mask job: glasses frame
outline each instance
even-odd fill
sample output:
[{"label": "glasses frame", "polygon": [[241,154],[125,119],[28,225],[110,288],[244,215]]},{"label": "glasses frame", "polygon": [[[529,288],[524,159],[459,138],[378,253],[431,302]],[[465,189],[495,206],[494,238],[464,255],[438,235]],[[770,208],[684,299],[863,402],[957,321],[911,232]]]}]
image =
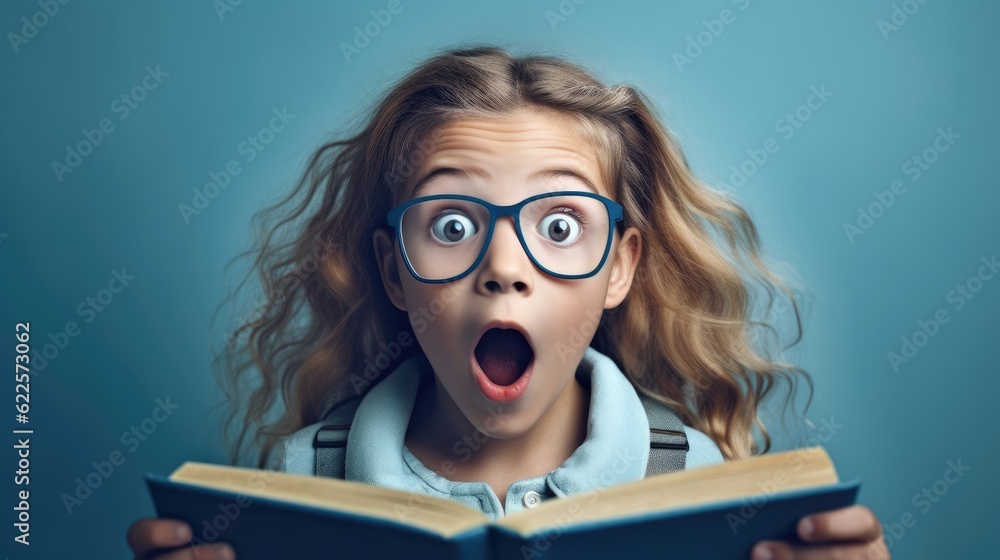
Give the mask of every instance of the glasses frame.
[{"label": "glasses frame", "polygon": [[[432,195],[413,199],[399,205],[387,213],[386,224],[393,229],[405,263],[412,276],[423,283],[434,284],[445,283],[460,280],[478,267],[482,261],[490,245],[497,220],[508,215],[513,219],[518,239],[525,253],[536,267],[551,276],[562,279],[580,279],[592,277],[603,267],[609,254],[615,230],[623,218],[623,207],[613,200],[589,191],[554,191],[531,196],[515,204],[503,206],[496,205],[476,197],[456,194],[446,194]],[[595,199],[603,203],[608,213],[610,226],[603,256],[597,266],[590,272],[585,274],[569,275],[556,273],[542,266],[532,254],[523,236],[520,221],[520,212],[525,205],[540,199],[568,195],[578,195]],[[490,222],[485,240],[478,256],[472,265],[462,273],[445,279],[426,279],[415,272],[408,258],[402,238],[401,220],[405,211],[418,203],[439,199],[463,200],[478,203],[487,208],[490,216]]]}]

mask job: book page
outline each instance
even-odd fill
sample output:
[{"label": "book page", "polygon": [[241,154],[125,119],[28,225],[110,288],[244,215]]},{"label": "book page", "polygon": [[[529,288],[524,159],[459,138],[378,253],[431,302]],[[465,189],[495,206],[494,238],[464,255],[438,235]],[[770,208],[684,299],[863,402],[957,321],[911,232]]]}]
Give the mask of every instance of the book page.
[{"label": "book page", "polygon": [[550,527],[565,527],[576,523],[631,516],[646,513],[734,499],[765,493],[764,489],[773,488],[775,493],[836,483],[839,479],[830,458],[820,446],[760,456],[691,470],[656,475],[642,480],[558,499],[549,500],[535,508],[514,514],[496,523],[526,536]]},{"label": "book page", "polygon": [[451,500],[356,482],[326,477],[318,477],[255,469],[193,462],[186,462],[168,477],[173,481],[235,492],[253,497],[264,497],[299,504],[366,515],[417,527],[448,537],[490,522],[489,518],[481,512]]}]

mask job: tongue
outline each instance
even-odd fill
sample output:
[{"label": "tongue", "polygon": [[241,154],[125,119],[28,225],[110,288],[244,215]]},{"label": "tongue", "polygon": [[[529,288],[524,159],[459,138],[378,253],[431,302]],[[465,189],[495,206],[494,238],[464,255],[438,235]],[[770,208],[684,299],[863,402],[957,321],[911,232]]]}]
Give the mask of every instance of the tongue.
[{"label": "tongue", "polygon": [[498,385],[505,386],[514,383],[524,372],[532,358],[532,351],[523,334],[514,329],[503,329],[493,328],[486,332],[481,339],[475,350],[475,354],[480,366],[490,381]]}]

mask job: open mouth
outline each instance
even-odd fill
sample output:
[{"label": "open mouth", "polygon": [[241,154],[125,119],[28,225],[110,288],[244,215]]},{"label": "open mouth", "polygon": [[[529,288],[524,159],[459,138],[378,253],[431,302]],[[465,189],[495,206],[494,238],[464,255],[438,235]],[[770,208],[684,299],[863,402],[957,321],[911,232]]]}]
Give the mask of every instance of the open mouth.
[{"label": "open mouth", "polygon": [[533,351],[524,335],[516,329],[491,328],[484,333],[474,350],[474,354],[482,371],[493,384],[500,386],[508,386],[513,384],[522,377],[534,357]]}]

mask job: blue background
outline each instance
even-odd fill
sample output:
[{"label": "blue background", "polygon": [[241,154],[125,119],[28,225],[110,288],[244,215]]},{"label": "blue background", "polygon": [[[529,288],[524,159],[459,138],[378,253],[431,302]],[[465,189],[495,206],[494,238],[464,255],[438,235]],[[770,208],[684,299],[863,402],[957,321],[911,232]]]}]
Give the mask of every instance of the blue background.
[{"label": "blue background", "polygon": [[[250,243],[249,217],[298,178],[311,151],[332,136],[391,81],[440,48],[472,41],[560,55],[587,66],[608,83],[630,83],[650,95],[702,180],[733,192],[755,218],[768,253],[797,270],[805,300],[804,340],[785,355],[814,376],[817,394],[807,414],[844,477],[863,479],[860,500],[896,531],[891,553],[898,558],[983,557],[992,539],[986,528],[1000,494],[993,479],[999,459],[995,409],[1000,278],[984,281],[961,309],[947,296],[1000,250],[996,162],[998,117],[995,27],[1000,8],[987,2],[697,2],[564,2],[564,19],[550,22],[545,11],[560,12],[557,0],[479,3],[409,1],[350,62],[339,47],[388,3],[380,0],[353,3],[245,2],[220,16],[211,2],[70,2],[15,51],[9,40],[41,7],[33,1],[0,4],[0,28],[8,39],[0,50],[3,73],[0,230],[2,330],[11,334],[17,321],[30,321],[36,349],[74,320],[81,330],[32,380],[31,548],[12,545],[14,451],[1,451],[3,552],[13,558],[130,557],[124,537],[129,522],[153,512],[141,474],[172,471],[182,460],[226,461],[217,430],[219,392],[211,375],[209,343],[218,343],[226,318],[210,330],[209,317],[226,292],[223,264]],[[125,459],[92,495],[69,514],[60,498],[117,449]],[[178,208],[234,158],[243,171],[186,224]],[[106,117],[115,127],[61,182],[51,167]],[[237,147],[283,107],[296,117],[249,163]],[[893,369],[887,357],[941,308],[948,318],[907,363]],[[180,407],[136,447],[124,446],[120,435],[151,416],[161,398]],[[77,306],[99,293],[122,267],[135,278],[98,313],[81,317]],[[142,82],[148,66],[168,73],[123,120],[113,101]],[[899,179],[907,190],[852,239],[845,229]],[[959,135],[915,181],[905,162],[933,147],[939,127]],[[971,468],[934,503],[918,508],[913,495],[933,486],[958,461]],[[739,187],[731,175],[771,138],[778,148]],[[896,30],[880,31],[879,20],[890,21],[895,7],[917,8]],[[778,121],[796,110],[806,117],[790,138]],[[833,93],[806,110],[813,86]],[[14,337],[1,344],[5,363],[13,363]],[[8,414],[14,386],[9,377],[5,389]],[[909,528],[899,524],[906,512],[916,520]]]}]

